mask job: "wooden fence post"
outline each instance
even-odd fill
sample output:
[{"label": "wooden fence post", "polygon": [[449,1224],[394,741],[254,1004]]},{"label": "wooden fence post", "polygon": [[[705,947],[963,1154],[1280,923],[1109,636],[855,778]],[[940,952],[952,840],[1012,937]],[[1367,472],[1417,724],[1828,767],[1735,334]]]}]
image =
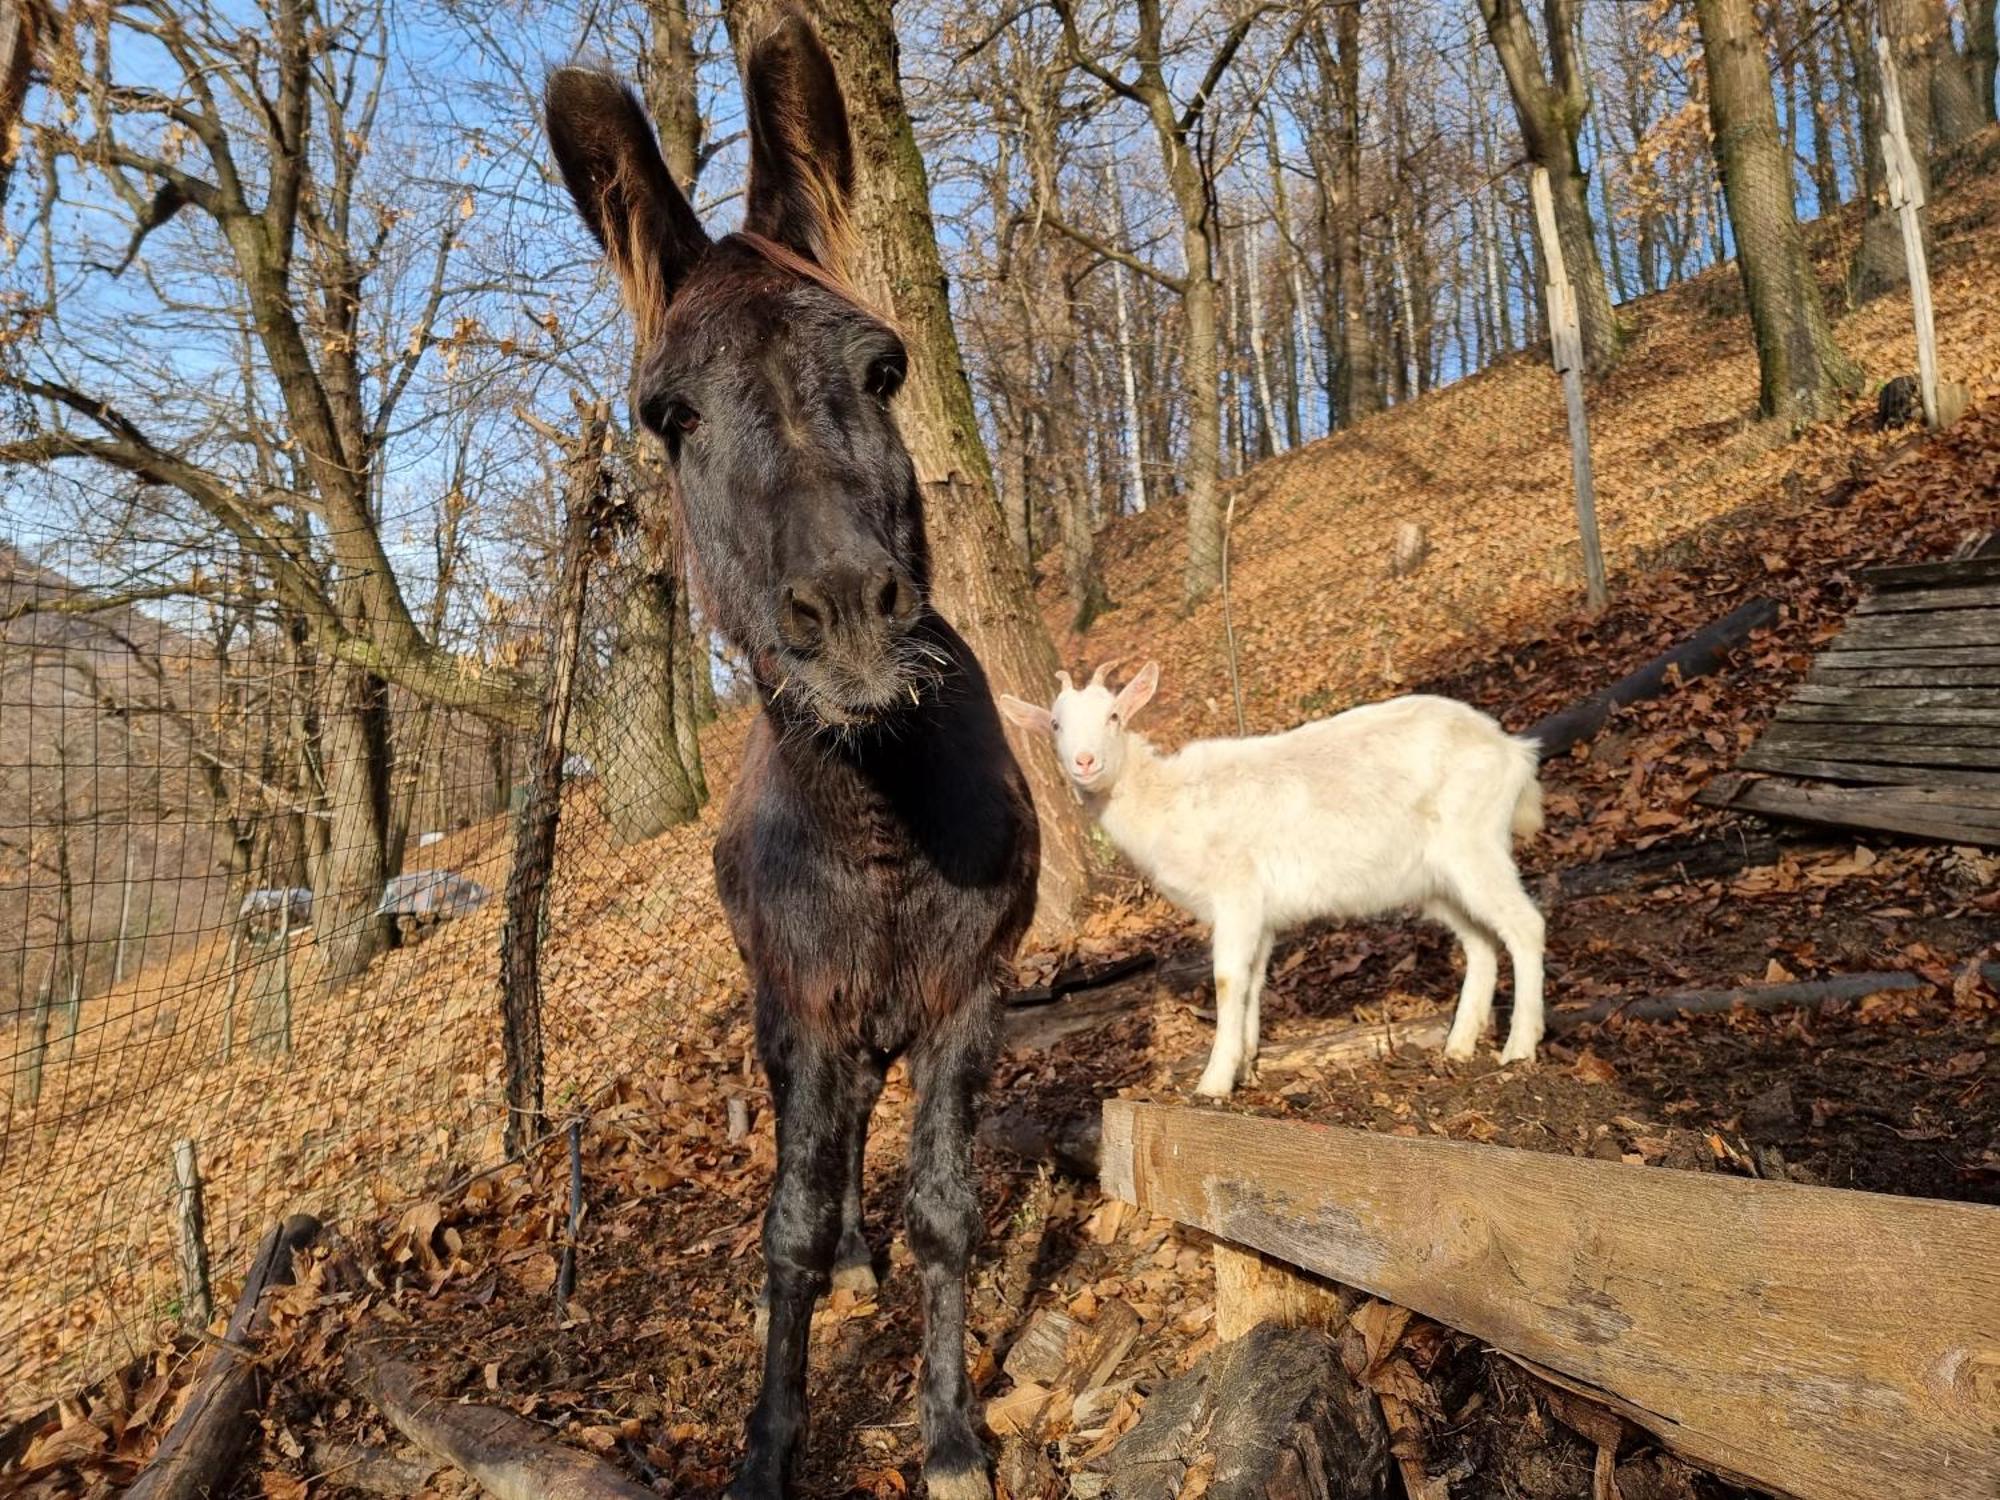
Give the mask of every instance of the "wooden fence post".
[{"label": "wooden fence post", "polygon": [[1562,380],[1568,419],[1576,506],[1585,570],[1587,601],[1593,611],[1603,609],[1609,600],[1595,509],[1594,480],[1582,380],[1584,363],[1575,293],[1567,274],[1556,223],[1548,175],[1545,168],[1535,167],[1530,183],[1539,237],[1547,269],[1546,299],[1554,365]]},{"label": "wooden fence post", "polygon": [[1882,80],[1885,130],[1881,138],[1888,200],[1897,216],[1905,250],[1918,357],[1919,388],[1927,427],[1940,426],[1937,354],[1933,307],[1920,216],[1926,201],[1907,136],[1900,84],[1887,38],[1876,37],[1876,50]]},{"label": "wooden fence post", "polygon": [[190,1328],[206,1328],[213,1310],[205,1232],[204,1205],[194,1139],[178,1139],[171,1148],[179,1238],[178,1258],[183,1290],[183,1319]]},{"label": "wooden fence post", "polygon": [[592,537],[600,517],[609,481],[605,451],[610,418],[607,402],[586,406],[578,400],[581,425],[567,461],[567,526],[561,569],[550,674],[533,761],[530,791],[518,825],[502,938],[502,1009],[507,1108],[503,1139],[508,1157],[517,1159],[542,1130],[544,1088],[539,951],[547,885],[553,861],[560,814],[567,732],[582,634]]}]

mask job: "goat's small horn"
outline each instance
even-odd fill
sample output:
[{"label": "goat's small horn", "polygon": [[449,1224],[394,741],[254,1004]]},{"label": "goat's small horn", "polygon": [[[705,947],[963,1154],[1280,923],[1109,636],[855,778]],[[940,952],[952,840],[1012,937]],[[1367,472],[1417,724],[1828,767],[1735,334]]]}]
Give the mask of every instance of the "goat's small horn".
[{"label": "goat's small horn", "polygon": [[1074,684],[1067,671],[1059,669],[1056,674],[1064,691],[1074,691]]},{"label": "goat's small horn", "polygon": [[1095,670],[1091,679],[1091,687],[1103,686],[1106,675],[1115,663],[1115,660],[1107,660],[1099,665]]}]

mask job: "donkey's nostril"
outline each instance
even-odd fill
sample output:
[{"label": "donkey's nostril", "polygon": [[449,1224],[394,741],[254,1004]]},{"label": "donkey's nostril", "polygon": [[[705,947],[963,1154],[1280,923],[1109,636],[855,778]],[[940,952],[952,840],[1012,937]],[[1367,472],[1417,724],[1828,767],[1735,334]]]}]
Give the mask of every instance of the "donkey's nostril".
[{"label": "donkey's nostril", "polygon": [[877,570],[870,578],[870,590],[877,615],[892,623],[903,623],[915,612],[917,597],[913,583],[901,568],[890,565]]},{"label": "donkey's nostril", "polygon": [[828,624],[829,607],[825,598],[809,581],[786,585],[781,619],[782,633],[789,645],[800,648],[818,644]]}]

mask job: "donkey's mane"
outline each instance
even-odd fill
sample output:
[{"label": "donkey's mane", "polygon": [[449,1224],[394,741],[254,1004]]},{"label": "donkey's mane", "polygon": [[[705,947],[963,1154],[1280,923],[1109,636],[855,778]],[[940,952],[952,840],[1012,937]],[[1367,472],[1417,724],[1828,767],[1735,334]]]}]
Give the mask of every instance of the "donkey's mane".
[{"label": "donkey's mane", "polygon": [[753,251],[778,270],[812,282],[848,304],[858,312],[882,324],[900,336],[900,330],[888,315],[868,303],[842,270],[830,269],[789,247],[754,231],[745,229],[734,232],[724,239],[737,241]]}]

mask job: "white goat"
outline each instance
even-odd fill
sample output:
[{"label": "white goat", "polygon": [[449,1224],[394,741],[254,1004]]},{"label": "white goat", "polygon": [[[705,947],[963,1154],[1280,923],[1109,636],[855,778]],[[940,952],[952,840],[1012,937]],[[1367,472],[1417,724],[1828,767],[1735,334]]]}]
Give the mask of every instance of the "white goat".
[{"label": "white goat", "polygon": [[1066,674],[1051,710],[1003,695],[1001,709],[1018,725],[1051,733],[1063,768],[1110,839],[1164,895],[1212,927],[1218,1035],[1196,1092],[1218,1098],[1255,1076],[1262,990],[1275,935],[1321,917],[1360,918],[1411,907],[1451,928],[1466,952],[1465,978],[1444,1053],[1455,1059],[1471,1058],[1489,1023],[1498,971],[1497,945],[1507,947],[1515,979],[1515,1005],[1502,1062],[1531,1060],[1543,1032],[1544,919],[1521,887],[1511,841],[1539,830],[1542,821],[1537,748],[1467,705],[1435,696],[1410,696],[1356,708],[1272,737],[1198,741],[1164,757],[1129,726],[1157,689],[1159,668],[1151,661],[1114,696],[1100,667],[1088,686],[1077,689]]}]

